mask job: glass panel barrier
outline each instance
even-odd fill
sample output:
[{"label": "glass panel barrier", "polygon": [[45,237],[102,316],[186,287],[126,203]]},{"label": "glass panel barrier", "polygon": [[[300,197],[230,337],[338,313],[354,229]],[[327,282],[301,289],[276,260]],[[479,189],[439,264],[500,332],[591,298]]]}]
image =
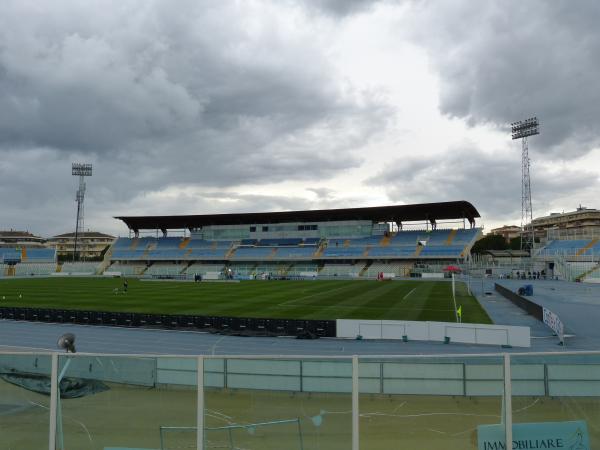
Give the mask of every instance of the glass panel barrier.
[{"label": "glass panel barrier", "polygon": [[513,448],[564,448],[581,450],[600,447],[600,378],[600,354],[579,354],[516,355],[511,355],[511,370],[513,429]]},{"label": "glass panel barrier", "polygon": [[152,449],[195,448],[196,440],[197,358],[105,356],[59,355],[59,379],[62,374],[61,393],[57,416],[57,449],[100,450],[118,448],[145,448]]},{"label": "glass panel barrier", "polygon": [[351,448],[352,436],[352,364],[350,359],[323,360],[295,359],[285,360],[277,359],[205,359],[205,449],[217,448],[255,450],[297,450],[324,449],[331,450]]},{"label": "glass panel barrier", "polygon": [[26,449],[48,448],[49,422],[51,356],[47,355],[25,354],[1,354],[0,359],[0,449]]},{"label": "glass panel barrier", "polygon": [[503,360],[502,356],[484,357],[463,356],[455,358],[442,357],[377,359],[361,357],[359,367],[360,401],[360,450],[386,450],[392,448],[421,448],[447,450],[478,449],[478,435],[482,425],[500,425],[503,421]]},{"label": "glass panel barrier", "polygon": [[[312,357],[280,359],[231,357],[207,357],[204,362],[205,404],[205,448],[259,450],[284,449],[350,449],[352,444],[352,362],[350,358],[326,358]],[[359,362],[360,449],[367,450],[403,448],[504,450],[504,368],[502,355],[482,356],[360,357]],[[99,356],[60,354],[61,397],[57,409],[57,449],[173,449],[196,448],[197,357],[163,357]],[[600,440],[600,353],[517,354],[510,357],[513,449],[558,448],[581,450],[599,447]],[[0,354],[0,450],[47,448],[50,420],[50,354]]]}]

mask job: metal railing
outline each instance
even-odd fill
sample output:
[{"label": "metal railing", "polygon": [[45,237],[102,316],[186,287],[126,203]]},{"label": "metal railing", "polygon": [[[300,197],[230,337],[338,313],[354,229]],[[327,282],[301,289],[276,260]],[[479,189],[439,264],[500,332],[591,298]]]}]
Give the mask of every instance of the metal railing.
[{"label": "metal railing", "polygon": [[[600,352],[574,352],[466,355],[371,356],[272,356],[234,355],[230,356],[124,355],[0,352],[0,366],[2,374],[21,375],[36,379],[45,379],[50,399],[48,405],[48,449],[62,449],[75,434],[72,428],[74,410],[82,417],[92,408],[105,406],[104,402],[92,396],[87,401],[63,400],[66,380],[93,380],[130,388],[139,403],[129,403],[120,410],[117,395],[112,401],[113,415],[144,415],[149,407],[137,385],[148,389],[148,381],[160,392],[186,392],[195,389],[195,405],[188,415],[194,422],[183,427],[164,424],[148,434],[160,429],[161,449],[165,431],[180,429],[195,431],[195,449],[210,448],[206,435],[224,429],[233,443],[231,433],[241,431],[251,434],[268,429],[270,424],[293,423],[304,449],[312,448],[302,435],[305,425],[319,426],[325,412],[307,418],[305,411],[297,408],[291,402],[286,412],[295,416],[266,422],[259,419],[236,423],[228,422],[222,426],[208,426],[206,420],[213,419],[217,413],[208,407],[215,401],[212,397],[221,392],[229,393],[219,399],[219,404],[231,401],[231,396],[244,392],[270,392],[270,396],[285,395],[280,402],[298,395],[327,396],[334,405],[347,400],[348,428],[334,433],[348,432],[349,449],[358,450],[364,440],[374,439],[369,430],[369,421],[383,414],[369,412],[373,396],[382,396],[382,402],[397,402],[398,408],[411,398],[412,405],[424,398],[428,405],[459,397],[466,398],[459,415],[481,417],[481,423],[488,424],[490,416],[482,412],[480,403],[486,403],[485,398],[497,398],[502,406],[501,412],[493,415],[504,428],[505,442],[512,442],[513,413],[512,402],[524,398],[545,398],[550,407],[541,414],[560,415],[555,403],[580,399],[597,414],[600,403]],[[24,431],[4,414],[3,437],[10,444],[11,434],[18,435]],[[7,388],[0,382],[0,407],[4,399],[15,395],[14,388]],[[135,431],[119,438],[135,442]],[[156,408],[164,407],[166,394],[162,394]],[[568,419],[579,410],[570,405]],[[80,421],[92,442],[93,433]],[[361,439],[361,427],[365,427],[366,435]],[[390,421],[399,414],[386,414]],[[8,415],[25,414],[20,409]],[[450,413],[434,412],[424,416]],[[123,396],[123,388],[116,388]],[[433,403],[427,397],[435,398]]]}]

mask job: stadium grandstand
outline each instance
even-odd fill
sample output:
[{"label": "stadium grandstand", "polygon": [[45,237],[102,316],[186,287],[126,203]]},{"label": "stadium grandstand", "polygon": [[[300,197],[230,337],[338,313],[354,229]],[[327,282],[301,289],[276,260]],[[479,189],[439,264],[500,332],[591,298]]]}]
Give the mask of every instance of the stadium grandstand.
[{"label": "stadium grandstand", "polygon": [[[60,253],[55,244],[40,237],[26,231],[8,230],[10,231],[0,231],[0,277],[18,277],[49,276],[55,274],[74,275],[93,275],[97,273],[98,262],[77,262],[73,263],[67,262],[61,264],[58,258]],[[111,237],[110,243],[115,240]]]},{"label": "stadium grandstand", "polygon": [[[469,264],[469,271],[473,274],[484,271],[487,276],[506,278],[538,277],[548,279],[596,283],[600,283],[600,210],[580,207],[574,211],[563,213],[554,213],[534,219],[532,223],[535,231],[536,241],[533,252],[512,249],[490,250],[474,255]],[[518,236],[520,228],[515,226],[505,226],[493,230],[489,233],[503,236],[507,241]]]},{"label": "stadium grandstand", "polygon": [[480,215],[473,205],[465,201],[343,209],[208,215],[165,216],[128,216],[116,217],[126,223],[131,236],[118,238],[106,254],[100,270],[121,275],[173,278],[192,278],[198,275],[209,278],[230,277],[240,279],[250,279],[263,277],[294,278],[327,277],[373,278],[381,274],[391,277],[414,275],[415,266],[434,265],[440,266],[468,261],[471,248],[481,232],[474,222]]},{"label": "stadium grandstand", "polygon": [[44,239],[27,231],[11,230],[0,231],[0,277],[11,276],[19,276],[46,275],[56,270],[56,257],[54,249],[46,248]]},{"label": "stadium grandstand", "polygon": [[[535,231],[536,241],[535,248],[530,257],[517,251],[493,251],[490,256],[498,265],[497,270],[489,269],[496,275],[500,274],[509,275],[510,271],[520,270],[522,275],[523,271],[542,272],[545,278],[572,281],[600,282],[600,210],[579,206],[575,211],[555,213],[533,219],[532,224]],[[514,237],[514,232],[520,228],[506,226],[490,232],[494,234],[499,234],[505,237]],[[478,262],[476,257],[473,261]]]},{"label": "stadium grandstand", "polygon": [[[599,367],[596,291],[577,283],[531,280],[530,300],[520,295],[521,280],[488,280],[471,273],[471,248],[481,233],[475,222],[479,212],[467,201],[418,205],[270,213],[153,217],[118,217],[128,226],[131,236],[118,238],[105,253],[102,263],[56,263],[56,256],[10,245],[1,250],[1,261],[10,263],[17,278],[17,267],[52,256],[57,275],[100,274],[183,279],[199,275],[251,279],[265,276],[364,279],[387,275],[418,275],[421,268],[434,272],[455,264],[470,270],[457,284],[458,309],[452,309],[455,282],[405,280],[386,283],[333,280],[310,282],[185,283],[129,281],[107,277],[36,280],[3,280],[1,315],[0,402],[4,440],[13,448],[165,449],[386,449],[398,446],[498,450],[512,440],[514,448],[594,448],[587,441],[597,442]],[[594,252],[597,241],[585,238],[548,240],[545,248],[551,261],[561,254],[569,261]],[[532,259],[527,252],[508,251],[494,256],[511,260]],[[541,432],[559,435],[539,445],[527,436]],[[468,319],[478,305],[490,320]],[[62,353],[45,350],[57,338]],[[225,315],[222,308],[238,309],[237,315]],[[330,318],[317,316],[316,309],[330,313]],[[297,336],[298,341],[269,336]]]},{"label": "stadium grandstand", "polygon": [[552,274],[553,278],[571,281],[583,281],[600,283],[600,234],[596,233],[571,235],[566,235],[549,231],[546,244],[536,252],[535,257],[539,264],[545,265],[547,271]]}]

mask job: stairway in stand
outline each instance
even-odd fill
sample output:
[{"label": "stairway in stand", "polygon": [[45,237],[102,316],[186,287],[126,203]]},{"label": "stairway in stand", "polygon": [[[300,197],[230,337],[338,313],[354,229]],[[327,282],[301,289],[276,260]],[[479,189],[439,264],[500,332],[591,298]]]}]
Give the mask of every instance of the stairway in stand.
[{"label": "stairway in stand", "polygon": [[596,238],[591,241],[585,246],[577,251],[576,256],[580,256],[584,254],[587,250],[593,247],[598,243],[599,239],[597,238]]},{"label": "stairway in stand", "polygon": [[445,242],[445,245],[449,246],[450,245],[451,245],[454,239],[457,234],[458,229],[452,229],[448,237]]}]

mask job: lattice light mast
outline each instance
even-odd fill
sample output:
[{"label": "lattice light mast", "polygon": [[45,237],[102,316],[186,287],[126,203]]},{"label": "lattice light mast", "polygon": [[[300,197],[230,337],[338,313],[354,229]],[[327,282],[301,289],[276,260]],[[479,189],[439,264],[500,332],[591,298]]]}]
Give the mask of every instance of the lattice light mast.
[{"label": "lattice light mast", "polygon": [[84,229],[84,199],[86,187],[85,181],[85,177],[92,176],[92,164],[72,163],[72,176],[79,176],[79,187],[76,193],[77,211],[76,227],[74,239],[73,262],[75,261],[77,252],[77,246],[79,231]]},{"label": "lattice light mast", "polygon": [[534,231],[533,227],[530,171],[530,161],[528,153],[528,136],[539,135],[539,123],[537,117],[533,117],[522,121],[515,122],[511,124],[512,130],[512,140],[521,139],[522,143],[522,200],[521,233],[521,250],[531,251],[534,246]]}]

